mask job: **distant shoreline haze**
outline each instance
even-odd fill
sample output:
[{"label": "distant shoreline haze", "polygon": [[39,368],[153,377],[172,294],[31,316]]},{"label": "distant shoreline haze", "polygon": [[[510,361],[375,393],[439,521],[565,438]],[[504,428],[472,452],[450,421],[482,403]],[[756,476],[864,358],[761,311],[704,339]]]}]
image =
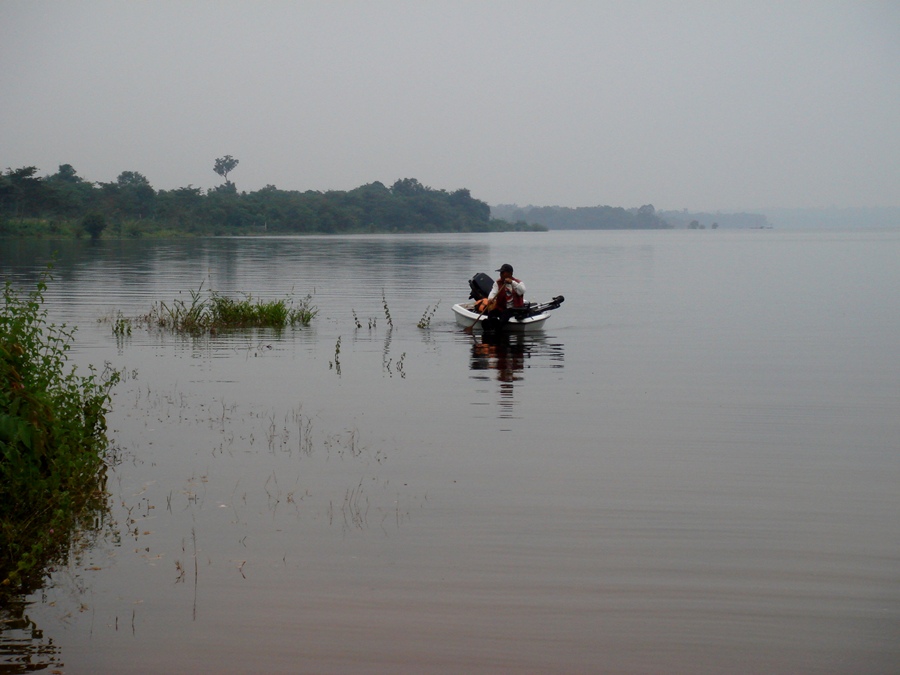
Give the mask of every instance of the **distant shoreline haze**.
[{"label": "distant shoreline haze", "polygon": [[544,207],[505,204],[491,207],[492,216],[509,220],[522,220],[528,223],[545,225],[549,229],[650,229],[623,226],[619,223],[643,211],[647,215],[651,214],[664,223],[661,228],[690,229],[768,229],[772,228],[787,229],[900,229],[900,207],[763,208],[752,212],[654,210],[651,204],[635,210],[604,206],[569,208],[556,206]]},{"label": "distant shoreline haze", "polygon": [[900,229],[900,207],[854,207],[846,208],[832,207],[830,208],[766,208],[760,210],[775,227],[787,229],[841,229],[845,228],[864,229]]}]

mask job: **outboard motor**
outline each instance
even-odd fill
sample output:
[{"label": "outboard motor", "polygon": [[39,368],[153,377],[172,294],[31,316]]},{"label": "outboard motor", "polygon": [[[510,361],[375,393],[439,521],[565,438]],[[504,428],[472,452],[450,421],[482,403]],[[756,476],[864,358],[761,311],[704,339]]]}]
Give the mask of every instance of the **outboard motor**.
[{"label": "outboard motor", "polygon": [[469,298],[476,301],[487,298],[494,284],[494,280],[488,275],[484,273],[478,273],[469,280],[471,292]]}]

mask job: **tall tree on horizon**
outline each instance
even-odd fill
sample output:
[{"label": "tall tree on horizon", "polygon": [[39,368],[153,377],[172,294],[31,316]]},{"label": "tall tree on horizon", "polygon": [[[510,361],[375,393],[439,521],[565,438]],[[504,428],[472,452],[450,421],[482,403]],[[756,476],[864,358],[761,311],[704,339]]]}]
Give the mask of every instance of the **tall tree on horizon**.
[{"label": "tall tree on horizon", "polygon": [[228,178],[228,174],[235,169],[239,162],[240,161],[227,154],[226,156],[215,159],[214,172],[223,177],[227,184],[229,182]]}]

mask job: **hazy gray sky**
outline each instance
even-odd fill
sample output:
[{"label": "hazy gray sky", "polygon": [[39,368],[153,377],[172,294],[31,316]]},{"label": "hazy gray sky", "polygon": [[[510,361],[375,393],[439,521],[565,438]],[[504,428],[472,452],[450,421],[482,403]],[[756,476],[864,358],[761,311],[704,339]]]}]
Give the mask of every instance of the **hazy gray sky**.
[{"label": "hazy gray sky", "polygon": [[207,188],[222,181],[212,170],[214,159],[229,153],[241,161],[231,177],[241,191],[269,185],[298,190],[351,189],[365,183],[411,177],[437,189],[468,188],[486,202],[574,206],[610,205],[723,210],[767,207],[900,206],[900,2],[774,1],[511,1],[387,0],[299,2],[165,2],[0,0],[0,169],[36,165],[44,175],[69,162],[88,180],[111,181],[124,170],[141,171],[158,190],[190,185]]}]

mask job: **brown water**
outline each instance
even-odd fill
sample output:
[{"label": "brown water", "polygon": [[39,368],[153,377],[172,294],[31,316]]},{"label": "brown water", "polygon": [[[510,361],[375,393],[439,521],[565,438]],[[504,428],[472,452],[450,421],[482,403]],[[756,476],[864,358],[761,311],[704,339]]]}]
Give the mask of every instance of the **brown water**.
[{"label": "brown water", "polygon": [[[64,672],[565,673],[894,673],[900,660],[900,233],[676,232],[213,240],[184,242],[2,243],[0,272],[23,286],[35,278],[53,249],[58,249],[57,278],[48,295],[53,316],[79,325],[75,362],[116,365],[129,375],[116,392],[109,424],[116,447],[109,534],[47,581],[0,633],[0,673],[47,667]],[[135,315],[200,285],[272,298],[312,293],[321,313],[307,329],[183,338],[139,330],[119,340],[99,318],[117,309]],[[457,329],[449,306],[467,296],[467,278],[505,262],[513,263],[534,299],[567,296],[541,335],[492,345]],[[428,329],[415,325],[439,301]]]}]

